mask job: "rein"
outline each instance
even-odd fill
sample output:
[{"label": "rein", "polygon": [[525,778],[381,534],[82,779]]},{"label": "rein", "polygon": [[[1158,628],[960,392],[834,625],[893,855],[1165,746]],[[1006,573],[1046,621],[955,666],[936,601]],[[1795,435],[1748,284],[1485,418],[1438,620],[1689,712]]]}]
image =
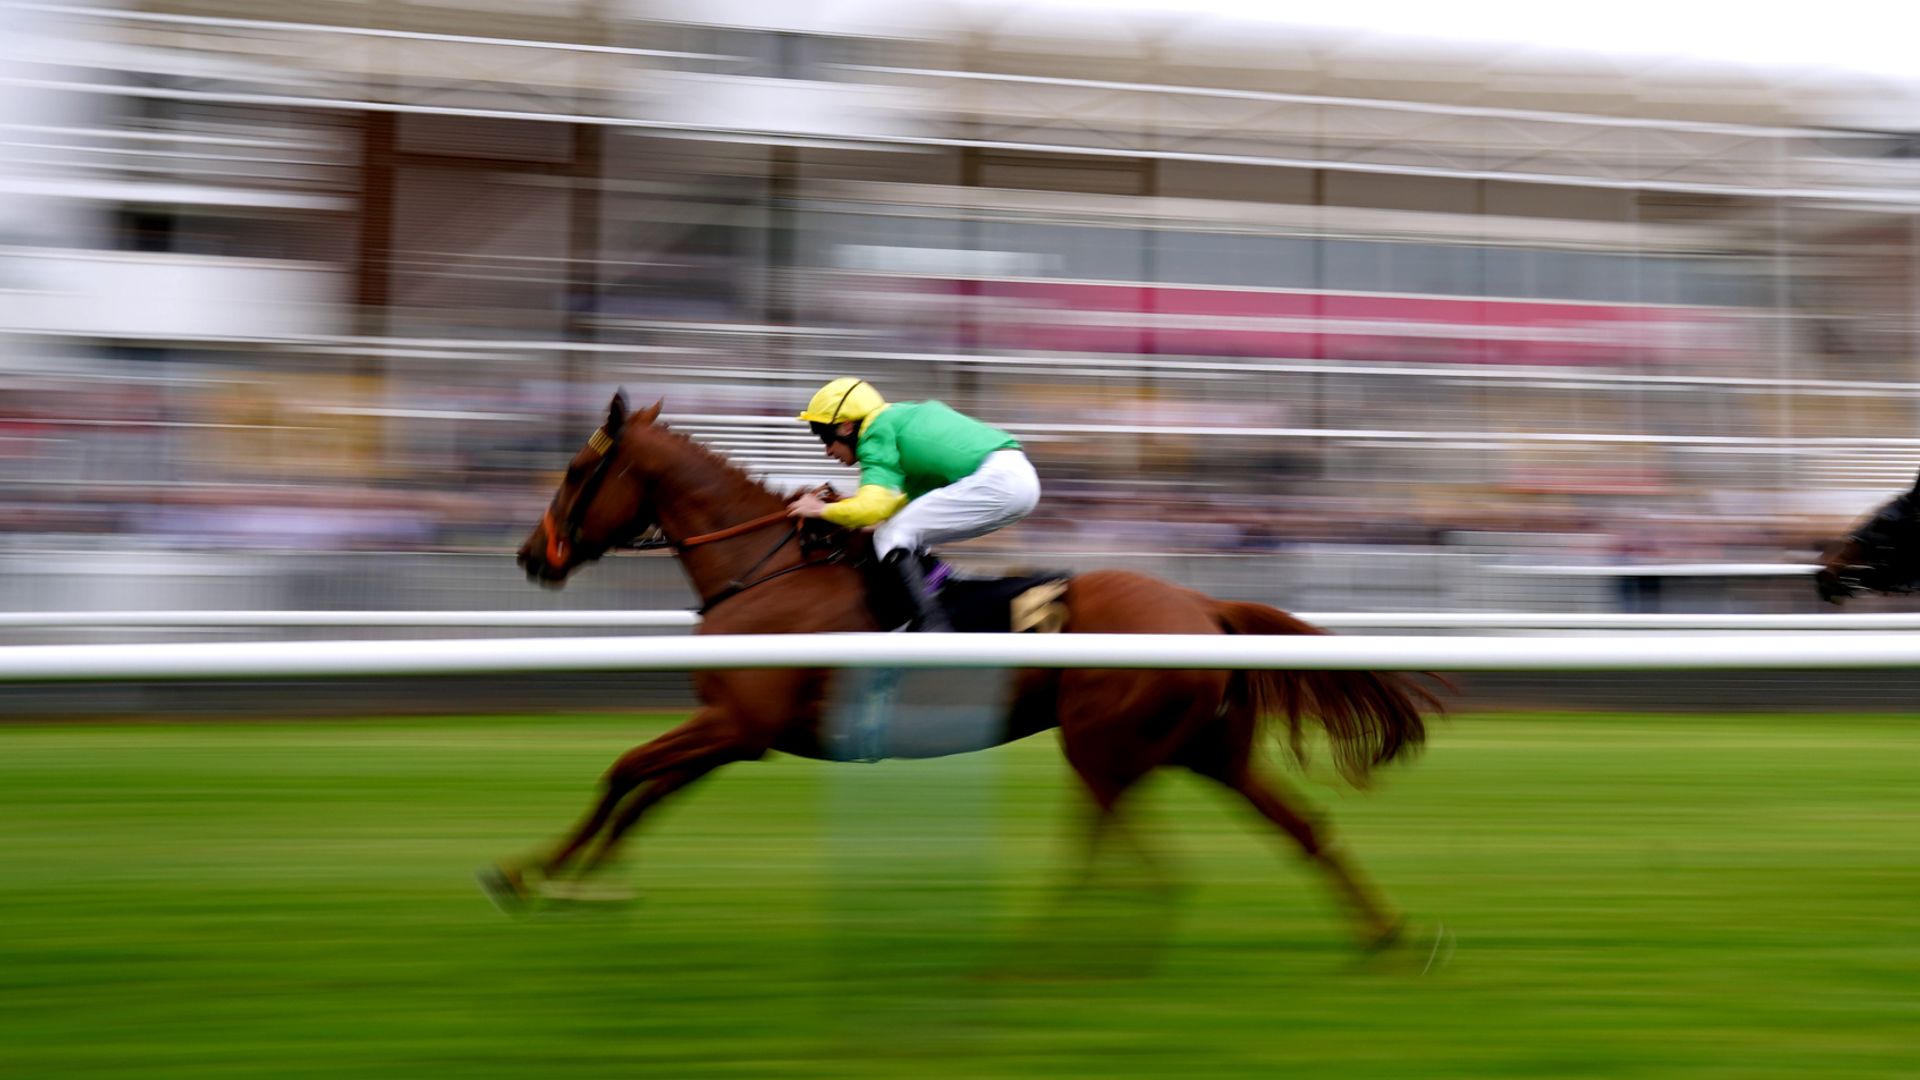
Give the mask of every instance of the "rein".
[{"label": "rein", "polygon": [[[798,564],[755,578],[750,577],[802,533],[802,524],[794,523],[757,560],[714,593],[703,597],[696,613],[703,616],[714,607],[749,589],[797,571],[832,563],[836,559],[810,560],[804,559]],[[678,554],[692,547],[742,536],[788,519],[789,515],[783,511],[730,527],[675,542],[656,526],[661,538],[637,546],[673,548]]]},{"label": "rein", "polygon": [[779,511],[744,523],[708,533],[695,536],[679,542],[665,541],[666,545],[681,548],[689,548],[723,540],[746,534],[786,520],[790,516],[784,511]]},{"label": "rein", "polygon": [[[696,613],[702,615],[721,603],[752,588],[793,572],[831,563],[838,560],[804,560],[800,563],[757,578],[750,577],[802,533],[802,524],[794,523],[758,559],[715,592],[702,598]],[[675,541],[658,524],[651,529],[656,535],[625,546],[632,550],[670,549],[682,555],[687,549],[743,536],[791,519],[789,514],[783,510],[715,531]]]},{"label": "rein", "polygon": [[[746,580],[801,534],[801,525],[797,523],[782,534],[768,550],[746,569],[711,595],[704,596],[696,613],[704,615],[715,606],[747,590],[793,572],[839,561],[833,558],[805,561],[759,578]],[[656,535],[618,546],[625,550],[646,550],[671,549],[679,554],[690,548],[744,536],[789,519],[789,515],[783,511],[762,516],[734,526],[676,541],[657,525],[650,530]],[[553,550],[551,512],[546,519],[549,529],[549,551]]]}]

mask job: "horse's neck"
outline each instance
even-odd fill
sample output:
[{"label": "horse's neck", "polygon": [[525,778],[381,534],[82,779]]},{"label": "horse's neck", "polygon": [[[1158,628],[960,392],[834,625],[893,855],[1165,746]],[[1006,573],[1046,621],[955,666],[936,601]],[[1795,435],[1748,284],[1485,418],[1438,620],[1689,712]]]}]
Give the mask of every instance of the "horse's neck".
[{"label": "horse's neck", "polygon": [[[666,535],[681,541],[743,524],[784,509],[781,499],[688,444],[676,446],[653,481],[656,515]],[[709,597],[750,571],[761,572],[778,568],[798,555],[768,551],[785,530],[776,524],[724,540],[681,549],[678,557],[699,595]]]}]

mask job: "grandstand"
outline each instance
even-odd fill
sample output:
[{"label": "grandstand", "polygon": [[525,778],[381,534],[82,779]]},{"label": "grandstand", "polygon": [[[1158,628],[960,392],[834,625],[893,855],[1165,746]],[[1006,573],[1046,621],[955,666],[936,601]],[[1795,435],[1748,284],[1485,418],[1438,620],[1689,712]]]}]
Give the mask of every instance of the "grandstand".
[{"label": "grandstand", "polygon": [[837,5],[831,17],[769,5],[553,2],[504,5],[167,2],[108,7],[19,4],[6,10],[15,31],[45,45],[9,72],[23,102],[4,118],[8,185],[35,209],[6,223],[1,484],[20,547],[45,534],[192,547],[209,517],[236,520],[263,547],[501,550],[611,384],[661,394],[696,432],[780,486],[847,478],[777,423],[814,381],[857,368],[901,396],[937,395],[1021,430],[1049,475],[1050,504],[1007,539],[1014,553],[1168,551],[1308,562],[1369,547],[1495,557],[1550,547],[1580,561],[1783,561],[1911,477],[1915,461],[1913,172],[1906,133],[1843,126],[1862,78],[1503,57],[1434,49],[1391,58],[1327,32],[1137,15],[1092,21],[1043,5],[932,4],[912,15]]}]

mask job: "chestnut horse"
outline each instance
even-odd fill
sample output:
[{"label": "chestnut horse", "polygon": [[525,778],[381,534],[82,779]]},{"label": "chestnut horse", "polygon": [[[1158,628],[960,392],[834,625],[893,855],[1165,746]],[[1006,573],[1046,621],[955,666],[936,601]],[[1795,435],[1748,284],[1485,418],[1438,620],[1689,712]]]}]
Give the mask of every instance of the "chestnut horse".
[{"label": "chestnut horse", "polygon": [[[1354,917],[1364,945],[1393,941],[1402,921],[1329,838],[1251,765],[1261,717],[1284,717],[1295,755],[1303,752],[1302,718],[1312,716],[1325,728],[1340,772],[1358,785],[1371,769],[1415,750],[1424,739],[1423,709],[1439,708],[1434,695],[1402,675],[1367,672],[1168,670],[1029,670],[1018,674],[1002,743],[1058,726],[1065,756],[1093,798],[1096,843],[1128,789],[1159,765],[1181,766],[1235,791],[1297,843]],[[709,450],[657,423],[660,403],[629,416],[624,396],[614,395],[605,423],[571,462],[551,505],[518,552],[518,562],[535,582],[557,587],[582,565],[657,528],[703,599],[701,634],[878,631],[860,570],[843,560],[819,557],[803,544],[782,499]],[[620,757],[606,774],[603,791],[583,821],[550,852],[522,862],[497,864],[480,872],[481,884],[501,907],[514,911],[531,897],[529,878],[591,872],[650,807],[723,765],[760,758],[770,751],[825,758],[821,725],[832,672],[821,670],[725,670],[697,674],[698,710],[685,723]],[[1134,572],[1102,571],[1073,576],[1064,595],[1067,633],[1306,634],[1322,632],[1269,606],[1215,599]]]}]

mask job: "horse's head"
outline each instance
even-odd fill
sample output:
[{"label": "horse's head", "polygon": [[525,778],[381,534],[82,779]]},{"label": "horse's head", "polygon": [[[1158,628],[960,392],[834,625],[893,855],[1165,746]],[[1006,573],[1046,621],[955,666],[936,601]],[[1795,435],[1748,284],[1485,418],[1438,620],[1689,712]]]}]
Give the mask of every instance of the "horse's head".
[{"label": "horse's head", "polygon": [[1815,577],[1816,592],[1823,599],[1836,604],[1855,596],[1871,592],[1893,594],[1913,592],[1920,584],[1920,487],[1879,507],[1872,516],[1850,534],[1825,545]]},{"label": "horse's head", "polygon": [[534,582],[558,588],[574,570],[601,557],[613,547],[630,542],[654,523],[646,485],[647,473],[638,460],[638,432],[653,425],[662,407],[660,402],[630,415],[624,393],[615,393],[604,424],[589,437],[585,446],[574,456],[545,514],[519,549],[516,560]]}]

